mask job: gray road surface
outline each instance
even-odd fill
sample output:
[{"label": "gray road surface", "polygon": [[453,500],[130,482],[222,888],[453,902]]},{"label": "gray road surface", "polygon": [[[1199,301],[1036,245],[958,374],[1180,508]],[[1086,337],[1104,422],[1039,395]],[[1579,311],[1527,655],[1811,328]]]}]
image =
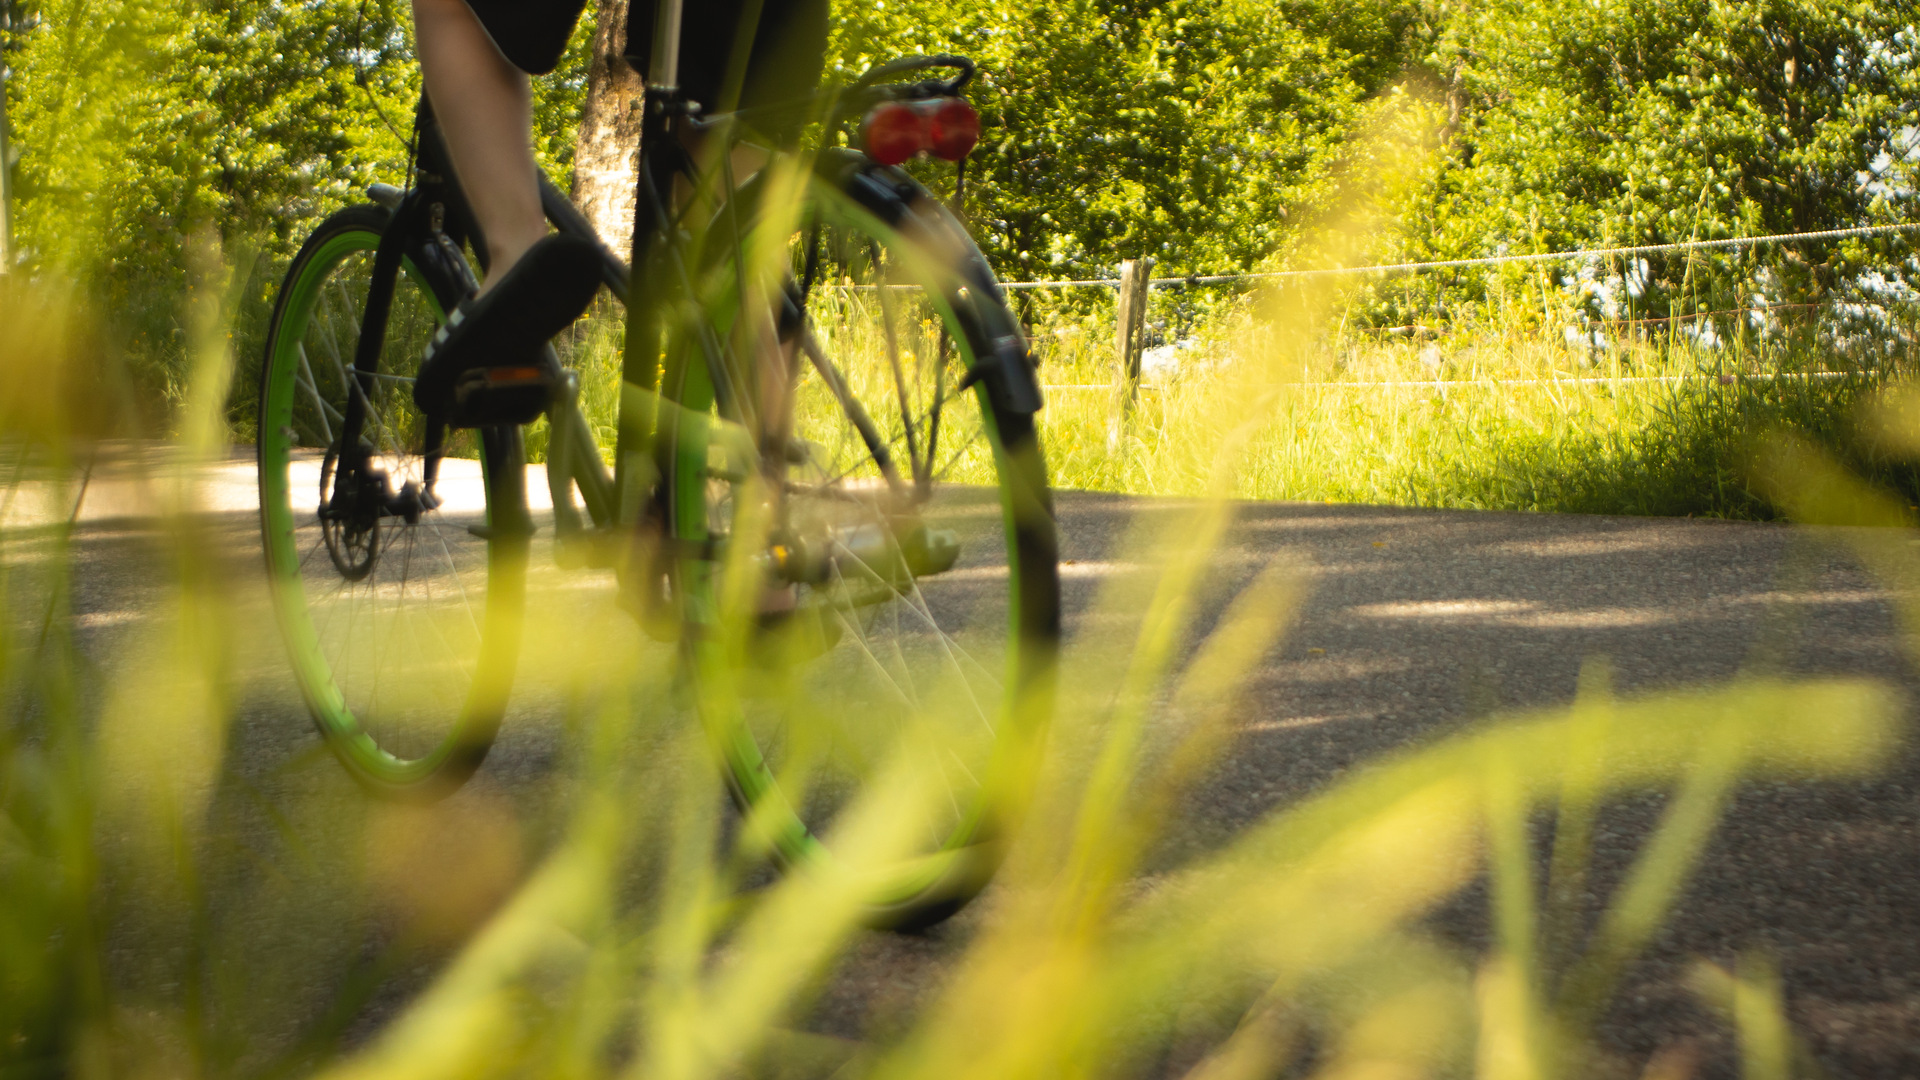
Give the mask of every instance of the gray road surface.
[{"label": "gray road surface", "polygon": [[[1585,659],[1610,657],[1621,693],[1719,682],[1754,664],[1764,643],[1773,670],[1876,676],[1912,690],[1914,679],[1886,591],[1864,574],[1829,533],[1773,525],[1268,503],[1241,508],[1206,603],[1212,614],[1276,552],[1305,568],[1313,586],[1298,626],[1262,669],[1237,740],[1156,859],[1167,864],[1224,842],[1250,823],[1319,791],[1376,756],[1468,727],[1491,710],[1565,704]],[[1909,755],[1871,784],[1753,788],[1739,796],[1672,925],[1607,1023],[1618,1050],[1637,1057],[1681,1037],[1699,1036],[1706,1061],[1725,1063],[1726,1040],[1682,983],[1690,957],[1728,961],[1750,945],[1772,950],[1784,971],[1794,1021],[1835,1076],[1920,1075],[1920,778]],[[264,1011],[260,1026],[288,1028],[356,978],[376,986],[347,1037],[371,1030],[433,972],[435,951],[398,970],[370,965],[368,946],[314,941],[344,908],[303,909],[294,864],[326,866],[338,823],[367,816],[311,733],[263,620],[247,624],[236,650],[241,695],[217,817],[232,834],[212,913],[237,957],[275,956],[242,996],[256,1003],[281,994],[291,1003]],[[83,649],[111,674],[169,580],[141,498],[122,492],[81,516],[74,607]],[[851,1039],[922,1001],[983,917],[976,909],[921,937],[865,936],[821,993],[815,1029]],[[567,768],[552,721],[513,720],[474,787],[448,811],[515,831],[506,871],[532,861]],[[1060,497],[1070,648],[1110,647],[1112,636],[1084,618],[1100,585],[1113,575],[1144,571],[1123,550],[1123,536],[1141,519],[1192,517],[1185,503],[1065,493]],[[230,502],[215,504],[220,553],[240,609],[260,615],[247,468],[239,462]],[[1615,883],[1658,812],[1646,803],[1617,809],[1602,821],[1597,889]],[[569,579],[573,617],[601,620],[610,654],[639,641],[614,609],[604,578]],[[129,980],[165,997],[167,960],[140,954],[147,926],[136,919],[120,941]],[[1480,944],[1484,898],[1471,892],[1439,917],[1441,930],[1470,946]]]}]

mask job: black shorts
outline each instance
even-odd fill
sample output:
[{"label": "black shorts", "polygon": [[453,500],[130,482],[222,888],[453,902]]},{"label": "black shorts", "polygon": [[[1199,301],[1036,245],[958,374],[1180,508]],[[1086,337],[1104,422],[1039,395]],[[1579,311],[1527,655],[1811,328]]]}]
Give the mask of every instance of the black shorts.
[{"label": "black shorts", "polygon": [[[828,0],[763,0],[738,105],[742,108],[778,105],[813,93],[823,69],[828,27]],[[586,0],[467,0],[492,38],[510,62],[533,75],[553,71],[562,55]],[[746,0],[685,0],[679,64],[679,85],[710,112],[717,110]],[[625,53],[643,74],[650,59],[656,8],[654,0],[631,0]]]},{"label": "black shorts", "polygon": [[[754,108],[781,104],[813,94],[821,77],[828,34],[828,0],[763,0],[736,108]],[[722,93],[745,5],[744,0],[688,0],[684,7],[677,81],[690,98],[712,112],[722,109]],[[651,58],[656,0],[631,0],[625,54],[644,75]]]}]

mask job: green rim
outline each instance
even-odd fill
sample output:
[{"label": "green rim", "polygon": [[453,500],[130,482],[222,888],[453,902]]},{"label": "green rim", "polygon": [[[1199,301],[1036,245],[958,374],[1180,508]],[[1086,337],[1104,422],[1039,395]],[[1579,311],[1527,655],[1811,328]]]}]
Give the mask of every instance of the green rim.
[{"label": "green rim", "polygon": [[[282,293],[262,375],[259,478],[263,536],[272,598],[295,675],[313,719],[330,746],[358,778],[377,787],[397,790],[418,789],[439,777],[458,756],[469,757],[489,740],[505,690],[499,679],[475,675],[456,717],[427,752],[405,757],[379,744],[351,706],[336,677],[310,607],[302,563],[314,553],[301,551],[296,532],[307,523],[295,514],[291,466],[299,449],[293,425],[302,347],[322,293],[347,258],[375,251],[381,237],[377,230],[362,224],[337,231],[303,254]],[[487,589],[477,665],[479,671],[507,669],[517,648],[517,626],[503,616],[504,601],[518,594],[525,561],[513,557],[517,545],[497,537],[487,543]],[[436,323],[444,320],[443,304],[412,261],[406,260],[398,289],[415,289]],[[489,521],[496,495],[494,452],[482,452],[481,464]]]},{"label": "green rim", "polygon": [[[703,719],[742,802],[769,828],[768,841],[786,862],[801,867],[831,867],[834,856],[787,801],[760,746],[732,703],[731,694],[698,694]],[[1041,661],[1022,638],[1023,572],[1018,520],[1011,479],[1017,467],[1004,443],[985,384],[976,384],[972,391],[992,457],[1008,563],[1007,641],[1002,699],[997,706],[997,743],[1005,743],[1027,720],[1019,704]],[[984,877],[995,858],[981,849],[992,807],[987,804],[991,781],[983,782],[939,849],[907,860],[872,881],[866,892],[869,904],[882,908],[910,904],[946,880]],[[675,536],[694,549],[707,542],[707,480],[711,442],[706,420],[714,406],[714,389],[705,363],[688,362],[680,387],[681,420],[673,434],[673,520]],[[720,609],[712,560],[689,558],[680,562],[679,574],[689,633],[688,646],[697,679],[704,674],[710,683],[727,668],[720,634],[700,631],[716,626]],[[825,223],[861,230],[893,251],[912,249],[907,238],[827,183],[815,177],[810,192],[815,215]],[[946,289],[923,285],[926,296],[947,328],[961,360],[970,371],[977,363],[977,352],[956,314]],[[997,764],[1004,748],[997,745],[987,767]],[[707,305],[710,317],[729,302]]]}]

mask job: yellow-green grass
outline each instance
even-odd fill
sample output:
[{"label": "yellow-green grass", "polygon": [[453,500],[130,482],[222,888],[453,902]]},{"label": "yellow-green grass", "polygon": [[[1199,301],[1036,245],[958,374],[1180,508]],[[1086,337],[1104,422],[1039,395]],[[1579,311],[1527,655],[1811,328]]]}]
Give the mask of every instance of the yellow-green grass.
[{"label": "yellow-green grass", "polygon": [[[1205,490],[1214,456],[1230,432],[1224,418],[1253,408],[1234,438],[1247,453],[1231,493],[1233,497],[1481,509],[1771,519],[1780,513],[1747,476],[1753,440],[1767,430],[1792,429],[1834,450],[1864,473],[1920,499],[1920,479],[1905,462],[1857,439],[1850,419],[1861,403],[1915,363],[1904,334],[1889,330],[1843,354],[1804,339],[1733,341],[1713,349],[1658,329],[1608,334],[1598,348],[1569,347],[1564,332],[1526,324],[1421,337],[1331,330],[1284,379],[1269,378],[1253,321],[1241,312],[1197,329],[1171,374],[1150,373],[1125,409],[1115,388],[1111,327],[1104,320],[1060,318],[1033,327],[1046,403],[1040,421],[1055,487],[1151,495],[1190,495]],[[613,316],[580,323],[563,352],[583,374],[584,410],[607,446],[613,434],[620,332]],[[845,368],[862,379],[862,393],[892,396],[872,321],[851,317],[819,328],[821,339],[853,360]],[[528,440],[537,461],[544,447],[542,426]],[[802,400],[824,408],[828,399],[803,387]],[[909,353],[934,346],[911,341]]]},{"label": "yellow-green grass", "polygon": [[[1645,1062],[1623,1058],[1599,1025],[1623,978],[1672,913],[1726,803],[1742,781],[1852,783],[1899,759],[1898,696],[1874,681],[1749,675],[1733,683],[1617,700],[1596,664],[1570,707],[1488,718],[1477,730],[1382,761],[1281,810],[1195,862],[1147,866],[1187,796],[1231,746],[1264,658],[1286,631],[1306,586],[1282,555],[1207,630],[1198,604],[1233,509],[1204,499],[1177,522],[1147,522],[1125,541],[1121,561],[1155,569],[1106,581],[1085,623],[1104,630],[1068,655],[1050,743],[996,892],[970,921],[943,933],[943,982],[845,1038],[817,1033],[820,989],[863,950],[857,874],[770,875],[754,832],[724,825],[722,787],[665,645],[648,649],[610,596],[584,620],[573,607],[528,607],[527,665],[568,690],[539,731],[551,744],[547,822],[525,812],[525,790],[542,779],[509,770],[432,809],[384,804],[360,794],[307,736],[259,596],[231,577],[186,473],[158,476],[173,501],[150,535],[164,572],[123,637],[88,634],[72,613],[72,579],[90,569],[59,522],[0,535],[0,973],[0,1071],[7,1075],[736,1077],[1094,1077],[1185,1071],[1200,1076],[1633,1075]],[[1804,1057],[1771,962],[1757,954],[1730,969],[1701,964],[1694,988],[1726,1020],[1747,1076],[1786,1077]],[[1910,525],[1907,511],[1807,442],[1778,439],[1756,469],[1771,496],[1804,520]],[[1662,817],[1597,915],[1586,900],[1597,815],[1612,801],[1667,792]],[[1258,454],[1225,436],[1260,421],[1270,402],[1220,389],[1212,398],[1223,435],[1172,441],[1166,457],[1222,495]],[[849,809],[845,853],[883,860],[929,795],[904,766]],[[200,311],[184,458],[218,453],[229,359],[212,312]],[[57,318],[0,291],[0,374],[17,383],[65,362]],[[6,414],[7,445],[59,476],[75,420],[50,394],[39,411]],[[1915,626],[1907,528],[1848,530],[1865,563],[1897,584]],[[1437,935],[1428,916],[1483,882],[1490,901],[1489,945],[1470,951]],[[920,739],[930,726],[907,705],[898,729]],[[1533,836],[1553,838],[1543,877]]]},{"label": "yellow-green grass", "polygon": [[1212,457],[1227,435],[1221,417],[1246,415],[1246,457],[1231,494],[1244,498],[1508,510],[1769,518],[1777,511],[1749,482],[1746,465],[1754,438],[1767,430],[1789,428],[1843,452],[1856,466],[1904,490],[1915,491],[1912,471],[1855,439],[1849,418],[1863,399],[1913,363],[1910,351],[1890,333],[1870,366],[1806,344],[1766,343],[1710,349],[1665,334],[1615,337],[1598,349],[1568,348],[1562,335],[1530,331],[1454,335],[1411,341],[1374,334],[1328,334],[1284,378],[1268,378],[1243,322],[1237,330],[1200,336],[1171,375],[1149,376],[1128,408],[1114,389],[1113,347],[1107,334],[1076,329],[1047,335],[1045,439],[1058,487],[1180,496],[1203,490]]}]

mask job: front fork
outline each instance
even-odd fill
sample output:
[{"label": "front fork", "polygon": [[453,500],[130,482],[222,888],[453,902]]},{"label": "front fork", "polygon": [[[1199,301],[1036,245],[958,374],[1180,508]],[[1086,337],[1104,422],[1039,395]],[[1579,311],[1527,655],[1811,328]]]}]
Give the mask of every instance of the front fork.
[{"label": "front fork", "polygon": [[374,462],[375,446],[365,435],[371,417],[371,402],[376,390],[385,337],[403,261],[425,224],[431,253],[421,252],[419,257],[445,264],[443,268],[470,292],[475,287],[465,261],[442,229],[443,203],[437,193],[418,188],[401,200],[378,244],[361,323],[338,441],[331,490],[323,493],[322,517],[342,523],[355,532],[371,529],[380,517],[399,517],[411,524],[439,505],[435,487],[447,430],[443,420],[430,420],[424,433],[422,478],[394,490],[390,476]]}]

